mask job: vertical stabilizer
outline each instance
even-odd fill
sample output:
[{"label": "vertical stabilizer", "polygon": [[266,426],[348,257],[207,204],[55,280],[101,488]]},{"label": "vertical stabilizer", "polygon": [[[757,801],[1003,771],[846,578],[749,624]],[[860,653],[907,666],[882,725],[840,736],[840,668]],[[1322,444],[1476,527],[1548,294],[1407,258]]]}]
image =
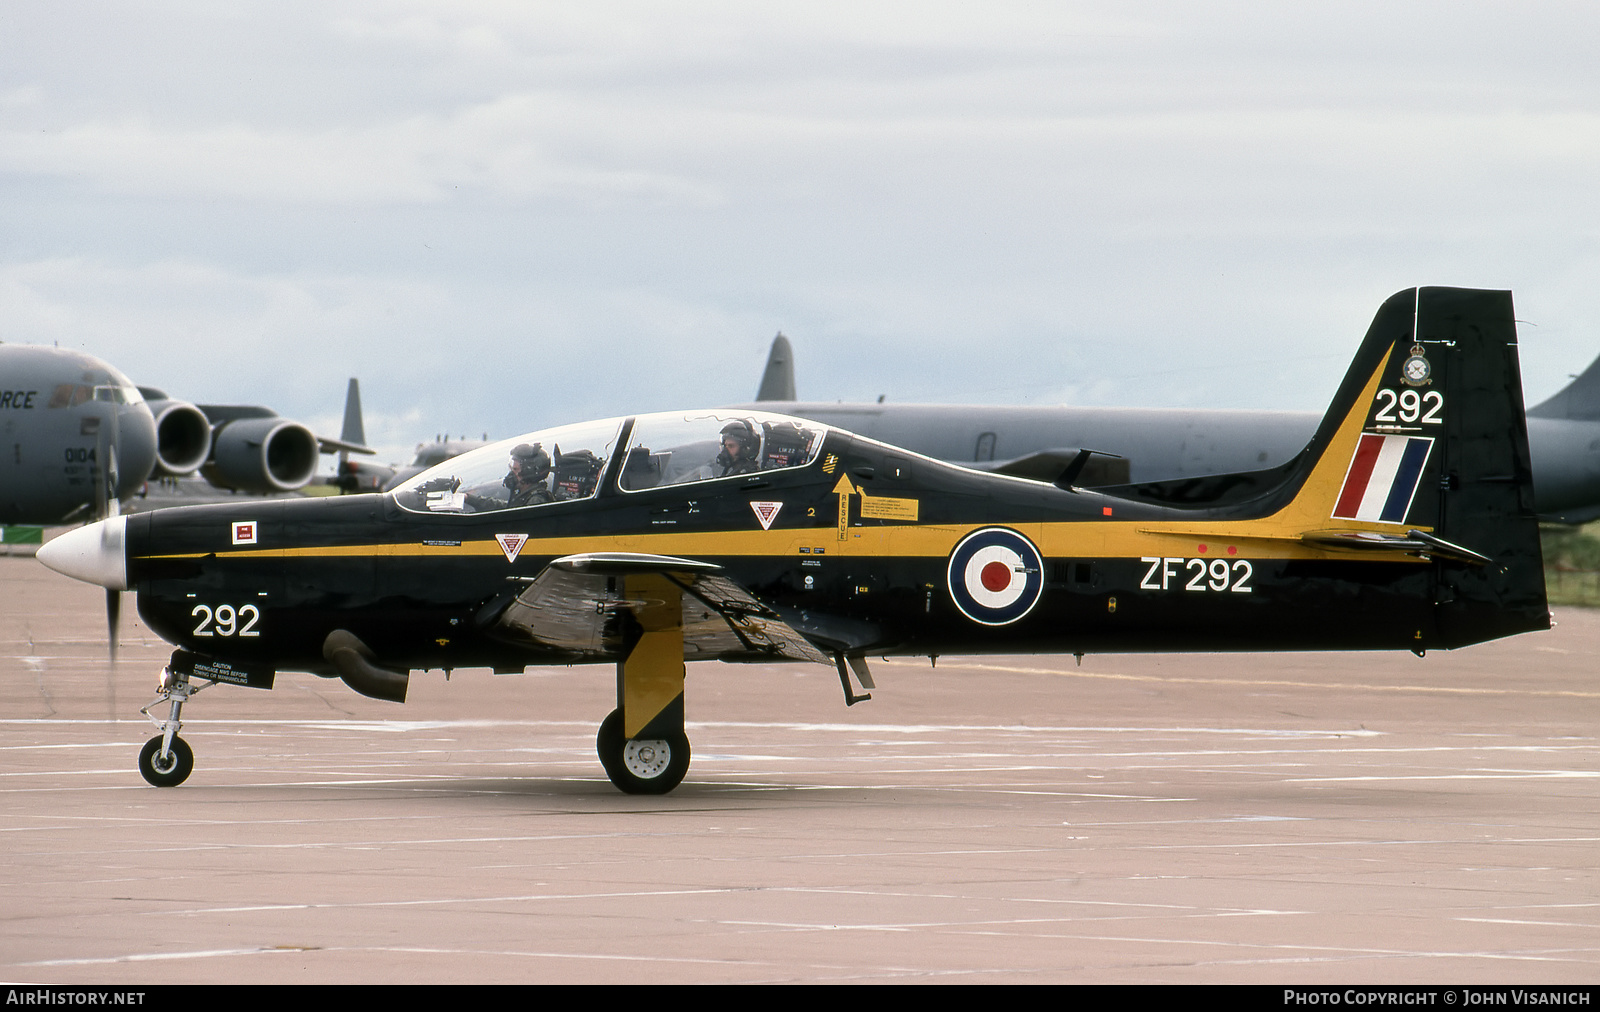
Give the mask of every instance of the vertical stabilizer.
[{"label": "vertical stabilizer", "polygon": [[1427,287],[1397,294],[1384,304],[1309,451],[1320,457],[1285,513],[1308,528],[1305,538],[1326,543],[1343,538],[1406,539],[1426,545],[1418,553],[1431,560],[1435,627],[1427,642],[1449,648],[1549,626],[1511,292]]},{"label": "vertical stabilizer", "polygon": [[796,401],[792,349],[789,341],[780,331],[773,340],[767,363],[756,394],[756,401]]},{"label": "vertical stabilizer", "polygon": [[1598,357],[1566,387],[1526,412],[1530,417],[1578,421],[1600,421],[1600,357]]},{"label": "vertical stabilizer", "polygon": [[351,378],[348,384],[341,437],[341,441],[365,446],[366,442],[358,379]]}]

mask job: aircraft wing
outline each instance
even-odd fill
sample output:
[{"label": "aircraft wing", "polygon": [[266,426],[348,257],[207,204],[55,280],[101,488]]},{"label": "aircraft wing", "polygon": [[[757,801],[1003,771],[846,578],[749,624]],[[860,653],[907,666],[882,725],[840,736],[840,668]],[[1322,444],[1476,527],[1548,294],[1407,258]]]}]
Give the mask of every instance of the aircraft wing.
[{"label": "aircraft wing", "polygon": [[673,557],[628,553],[594,553],[557,558],[526,586],[497,617],[493,627],[543,646],[584,655],[603,655],[622,651],[624,613],[637,613],[660,606],[672,596],[680,597],[685,659],[764,660],[799,660],[830,664],[829,658],[767,606],[712,564]]}]

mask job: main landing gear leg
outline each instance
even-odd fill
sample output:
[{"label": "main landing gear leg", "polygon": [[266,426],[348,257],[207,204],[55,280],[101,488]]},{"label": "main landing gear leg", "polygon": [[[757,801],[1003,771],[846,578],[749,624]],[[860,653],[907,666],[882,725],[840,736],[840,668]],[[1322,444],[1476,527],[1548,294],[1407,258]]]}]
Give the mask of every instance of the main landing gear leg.
[{"label": "main landing gear leg", "polygon": [[[140,710],[149,717],[161,733],[146,742],[139,756],[139,768],[144,780],[157,787],[174,787],[184,782],[193,770],[193,753],[190,746],[176,734],[181,727],[180,717],[183,703],[207,685],[192,685],[188,673],[175,673],[170,667],[163,670],[157,698]],[[164,703],[169,704],[168,715],[163,721],[150,711]]]},{"label": "main landing gear leg", "polygon": [[617,708],[601,723],[597,738],[597,751],[606,773],[616,787],[629,794],[664,794],[675,788],[685,776],[690,760],[690,746],[684,730],[684,668],[681,589],[665,577],[652,575],[626,577],[624,596],[635,604],[632,613],[622,612],[619,616],[629,627],[624,641],[629,651],[618,665]]}]

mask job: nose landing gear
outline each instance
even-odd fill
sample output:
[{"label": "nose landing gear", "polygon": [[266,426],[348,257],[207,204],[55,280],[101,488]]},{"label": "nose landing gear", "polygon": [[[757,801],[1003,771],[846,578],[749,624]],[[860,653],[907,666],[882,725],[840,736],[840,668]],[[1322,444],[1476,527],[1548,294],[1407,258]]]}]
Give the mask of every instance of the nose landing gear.
[{"label": "nose landing gear", "polygon": [[[184,782],[193,770],[193,750],[177,733],[181,726],[180,716],[183,704],[194,694],[214,683],[194,686],[188,673],[170,666],[163,669],[156,699],[140,710],[156,725],[160,733],[145,744],[139,756],[140,773],[148,783],[158,787],[174,787]],[[169,705],[167,719],[160,719],[150,711],[164,703]]]}]

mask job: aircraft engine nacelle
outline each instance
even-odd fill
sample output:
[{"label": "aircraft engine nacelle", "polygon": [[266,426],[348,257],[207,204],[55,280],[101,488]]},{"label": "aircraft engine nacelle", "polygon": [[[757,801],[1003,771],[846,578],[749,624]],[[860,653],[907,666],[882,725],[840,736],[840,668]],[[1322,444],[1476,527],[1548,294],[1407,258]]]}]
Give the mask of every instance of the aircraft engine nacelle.
[{"label": "aircraft engine nacelle", "polygon": [[210,422],[199,408],[190,403],[168,399],[147,400],[148,406],[155,418],[157,450],[156,474],[172,476],[189,474],[199,469],[210,456],[212,445],[212,431]]},{"label": "aircraft engine nacelle", "polygon": [[211,460],[203,468],[203,475],[215,485],[253,493],[292,491],[308,484],[315,472],[319,452],[318,441],[311,431],[299,423],[277,417],[231,420],[214,429]]}]

